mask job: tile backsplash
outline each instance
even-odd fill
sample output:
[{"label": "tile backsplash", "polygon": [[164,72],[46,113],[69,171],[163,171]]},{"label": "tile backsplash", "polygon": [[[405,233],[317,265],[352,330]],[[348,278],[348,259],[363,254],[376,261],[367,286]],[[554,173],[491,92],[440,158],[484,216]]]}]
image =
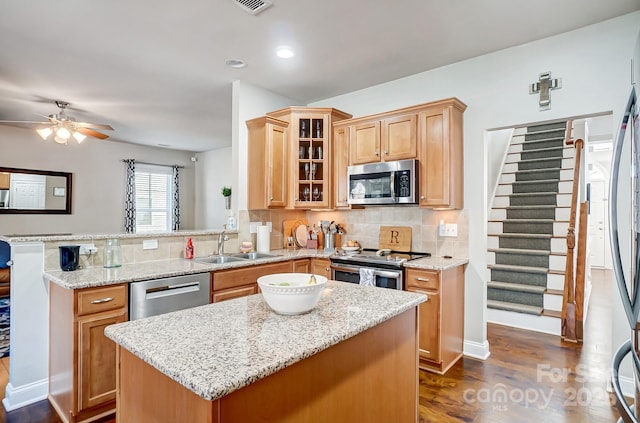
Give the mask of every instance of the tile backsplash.
[{"label": "tile backsplash", "polygon": [[[241,211],[239,219],[239,242],[250,240],[255,243],[255,234],[249,234],[249,221],[272,222],[273,226],[271,237],[271,249],[279,249],[283,247],[284,239],[282,221],[287,220],[294,220],[303,219],[312,224],[321,220],[336,221],[345,227],[346,233],[342,241],[353,240],[358,240],[364,248],[378,248],[379,242],[379,226],[409,226],[412,230],[412,243],[411,250],[419,252],[428,252],[435,256],[447,255],[464,258],[468,257],[468,218],[466,210],[450,210],[444,211],[425,209],[415,206],[379,206],[350,210],[318,211],[286,210],[261,210]],[[445,224],[458,224],[458,237],[439,237],[438,232],[438,225],[442,219]]]}]

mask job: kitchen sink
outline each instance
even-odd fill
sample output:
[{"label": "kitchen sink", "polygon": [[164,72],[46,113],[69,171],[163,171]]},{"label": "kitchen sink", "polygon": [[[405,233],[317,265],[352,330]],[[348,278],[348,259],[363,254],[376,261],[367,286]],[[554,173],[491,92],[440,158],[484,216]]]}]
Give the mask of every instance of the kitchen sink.
[{"label": "kitchen sink", "polygon": [[193,261],[202,263],[213,264],[220,264],[233,262],[244,261],[245,259],[239,257],[235,257],[218,255],[213,256],[197,257],[193,259]]},{"label": "kitchen sink", "polygon": [[255,252],[252,252],[248,253],[239,253],[231,254],[231,257],[236,258],[248,259],[250,260],[264,258],[275,257],[279,257],[279,255],[270,254],[266,253]]}]

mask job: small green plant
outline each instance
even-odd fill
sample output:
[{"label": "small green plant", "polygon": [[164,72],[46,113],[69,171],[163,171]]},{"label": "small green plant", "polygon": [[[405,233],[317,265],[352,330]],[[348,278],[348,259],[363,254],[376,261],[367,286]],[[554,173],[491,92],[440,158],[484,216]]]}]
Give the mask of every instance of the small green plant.
[{"label": "small green plant", "polygon": [[232,192],[231,187],[224,186],[222,189],[222,195],[225,197],[230,197]]}]

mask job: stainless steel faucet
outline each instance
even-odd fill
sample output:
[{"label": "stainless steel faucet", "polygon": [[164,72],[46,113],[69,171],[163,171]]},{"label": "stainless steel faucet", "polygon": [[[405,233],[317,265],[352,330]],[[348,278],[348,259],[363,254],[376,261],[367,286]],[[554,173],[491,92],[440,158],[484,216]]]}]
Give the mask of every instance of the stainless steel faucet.
[{"label": "stainless steel faucet", "polygon": [[229,238],[225,231],[221,231],[223,232],[219,233],[217,246],[218,246],[217,250],[217,254],[220,255],[224,254],[224,242],[228,240]]}]

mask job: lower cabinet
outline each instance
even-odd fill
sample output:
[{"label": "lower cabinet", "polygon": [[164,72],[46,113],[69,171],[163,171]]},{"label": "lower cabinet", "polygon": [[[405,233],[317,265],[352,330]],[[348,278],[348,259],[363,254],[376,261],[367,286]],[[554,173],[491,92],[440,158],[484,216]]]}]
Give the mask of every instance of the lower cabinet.
[{"label": "lower cabinet", "polygon": [[318,258],[312,258],[311,261],[311,266],[310,273],[311,273],[327,277],[329,279],[331,279],[330,263],[330,259]]},{"label": "lower cabinet", "polygon": [[298,260],[294,260],[293,263],[293,272],[296,273],[310,273],[310,259],[300,259]]},{"label": "lower cabinet", "polygon": [[408,268],[406,274],[405,290],[425,294],[429,298],[419,306],[419,364],[422,369],[442,374],[446,372],[462,356],[464,337],[464,266],[457,266],[452,268],[440,271]]},{"label": "lower cabinet", "polygon": [[104,336],[104,329],[107,325],[128,321],[128,292],[126,284],[76,290],[65,289],[54,283],[50,283],[50,335],[49,396],[50,402],[64,421],[73,422],[91,421],[115,412],[116,374],[116,344]]},{"label": "lower cabinet", "polygon": [[292,264],[289,260],[284,262],[273,263],[240,268],[229,269],[217,271],[211,273],[211,302],[218,302],[254,294],[260,292],[257,283],[257,279],[262,276],[275,273],[287,273],[292,271]]}]

